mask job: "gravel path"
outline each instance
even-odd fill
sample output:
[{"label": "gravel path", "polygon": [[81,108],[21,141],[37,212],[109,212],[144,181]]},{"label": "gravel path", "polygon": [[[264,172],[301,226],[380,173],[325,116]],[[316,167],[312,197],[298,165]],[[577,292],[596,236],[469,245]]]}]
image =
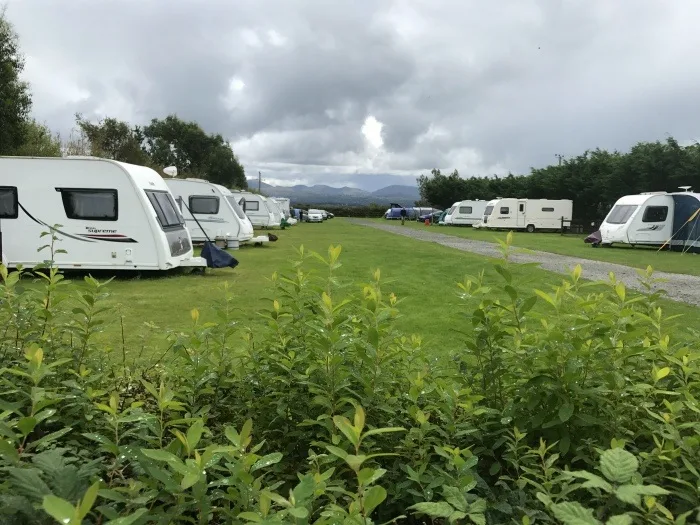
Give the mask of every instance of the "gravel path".
[{"label": "gravel path", "polygon": [[[568,274],[577,264],[581,264],[584,278],[595,281],[609,279],[609,272],[614,272],[617,279],[625,283],[628,287],[640,290],[639,277],[635,268],[613,263],[578,258],[545,252],[533,251],[518,253],[516,247],[510,259],[516,263],[536,263],[546,270]],[[471,240],[430,231],[426,231],[357,219],[350,219],[353,223],[408,237],[427,242],[434,242],[447,247],[491,257],[501,257],[497,244],[481,241]],[[700,277],[682,274],[655,272],[655,278],[665,279],[657,287],[665,290],[669,299],[700,306]]]}]

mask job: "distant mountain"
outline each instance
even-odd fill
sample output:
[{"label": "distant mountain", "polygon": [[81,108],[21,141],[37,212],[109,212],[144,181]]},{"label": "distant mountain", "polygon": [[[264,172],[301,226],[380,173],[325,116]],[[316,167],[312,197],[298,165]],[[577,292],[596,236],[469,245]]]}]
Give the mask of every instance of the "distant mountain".
[{"label": "distant mountain", "polygon": [[[261,193],[270,196],[290,198],[293,203],[312,204],[325,204],[348,205],[387,204],[394,202],[406,205],[411,205],[421,198],[417,187],[402,185],[393,185],[371,192],[356,188],[344,187],[340,188],[323,185],[315,185],[311,186],[297,185],[289,187],[281,186],[273,186],[263,182],[260,186]],[[249,188],[257,190],[258,186],[258,179],[248,179]]]}]

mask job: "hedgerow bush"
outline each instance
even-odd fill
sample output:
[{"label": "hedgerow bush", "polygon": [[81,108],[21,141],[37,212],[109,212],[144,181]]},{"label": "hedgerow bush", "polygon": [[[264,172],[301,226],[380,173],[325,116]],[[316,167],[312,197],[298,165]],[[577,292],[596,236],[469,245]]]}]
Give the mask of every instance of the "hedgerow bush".
[{"label": "hedgerow bush", "polygon": [[[108,285],[87,276],[82,283],[70,283],[48,263],[41,271],[0,272],[0,524],[306,524],[414,522],[449,523],[680,524],[696,522],[700,502],[700,419],[697,333],[672,331],[652,289],[652,269],[640,275],[649,293],[632,295],[612,274],[606,284],[582,282],[580,267],[552,290],[534,290],[516,281],[509,264],[510,237],[503,245],[504,259],[456,285],[465,306],[454,322],[463,333],[463,346],[444,353],[426,346],[419,336],[399,333],[394,327],[402,301],[388,290],[378,269],[366,285],[343,281],[339,246],[331,246],[326,257],[300,249],[297,263],[287,272],[272,275],[263,326],[239,326],[232,290],[225,288],[213,319],[205,319],[193,308],[190,325],[168,334],[165,352],[159,354],[132,347],[107,355],[95,337],[115,315],[104,306]],[[24,285],[34,275],[43,287]]]}]

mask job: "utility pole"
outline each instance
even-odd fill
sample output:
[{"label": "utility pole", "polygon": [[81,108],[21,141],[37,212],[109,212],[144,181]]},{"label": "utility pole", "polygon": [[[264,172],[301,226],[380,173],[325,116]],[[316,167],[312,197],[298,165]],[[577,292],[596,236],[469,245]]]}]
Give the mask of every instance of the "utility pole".
[{"label": "utility pole", "polygon": [[261,191],[261,173],[260,171],[258,172],[259,176],[259,185],[258,190],[260,194]]},{"label": "utility pole", "polygon": [[561,166],[562,160],[563,155],[559,154],[555,154],[555,158],[556,156],[558,159],[558,165]]}]

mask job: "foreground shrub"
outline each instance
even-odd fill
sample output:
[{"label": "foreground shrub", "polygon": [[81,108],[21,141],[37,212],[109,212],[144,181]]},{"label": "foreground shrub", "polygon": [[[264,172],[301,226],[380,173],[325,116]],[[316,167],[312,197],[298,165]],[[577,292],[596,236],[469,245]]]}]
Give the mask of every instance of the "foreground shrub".
[{"label": "foreground shrub", "polygon": [[[191,310],[192,325],[169,335],[164,354],[123,347],[120,358],[106,354],[95,338],[115,312],[104,309],[105,285],[87,276],[82,284],[69,283],[54,268],[39,274],[43,287],[23,287],[30,275],[3,270],[0,297],[0,522],[9,524],[346,523],[428,520],[455,523],[678,524],[695,522],[700,502],[700,444],[697,334],[669,330],[649,270],[640,276],[650,293],[633,296],[612,275],[608,283],[583,283],[580,267],[553,290],[532,290],[520,284],[508,262],[509,244],[505,242],[503,261],[455,286],[464,301],[463,348],[436,354],[417,337],[398,333],[394,327],[401,300],[385,290],[379,270],[365,285],[343,282],[339,247],[330,247],[327,258],[301,250],[291,272],[272,275],[269,303],[262,326],[242,327],[236,323],[235,299],[226,287],[212,321]],[[318,277],[308,269],[311,263],[322,266]]]}]

